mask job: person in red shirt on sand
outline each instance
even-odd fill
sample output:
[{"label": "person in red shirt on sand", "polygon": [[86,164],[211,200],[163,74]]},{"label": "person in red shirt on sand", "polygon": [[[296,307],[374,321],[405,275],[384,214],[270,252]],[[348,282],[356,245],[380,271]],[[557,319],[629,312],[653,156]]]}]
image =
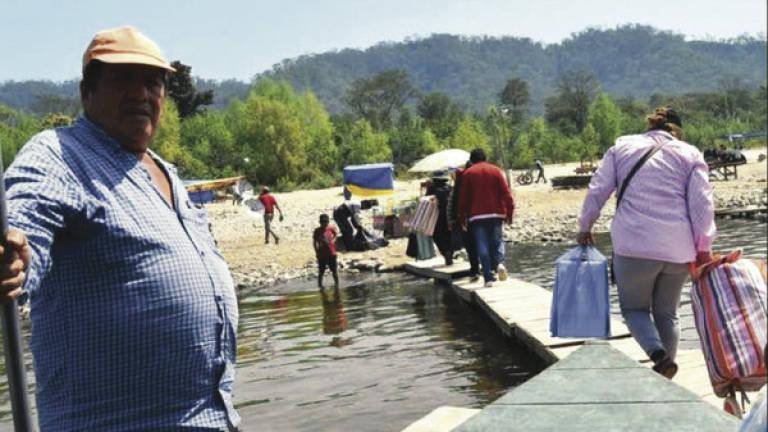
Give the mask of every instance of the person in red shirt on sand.
[{"label": "person in red shirt on sand", "polygon": [[277,209],[279,213],[279,220],[283,222],[283,214],[274,196],[270,194],[270,189],[266,186],[264,186],[259,196],[260,201],[264,207],[265,238],[265,244],[269,244],[269,236],[271,233],[275,240],[275,244],[279,244],[279,238],[272,229],[271,226],[274,216],[274,209]]},{"label": "person in red shirt on sand", "polygon": [[462,182],[459,198],[458,218],[464,229],[468,228],[475,240],[478,256],[482,269],[486,288],[492,286],[495,279],[492,271],[496,271],[500,280],[507,280],[507,271],[504,265],[505,255],[502,227],[503,221],[511,225],[515,204],[506,180],[500,168],[486,161],[486,157],[483,149],[475,149],[470,154],[470,161],[474,164],[462,173]]},{"label": "person in red shirt on sand", "polygon": [[322,282],[325,270],[329,268],[333,276],[335,287],[338,287],[339,283],[337,269],[337,253],[335,243],[338,233],[335,226],[329,225],[329,216],[326,214],[321,214],[319,218],[320,226],[314,230],[313,239],[313,245],[316,255],[319,269],[318,278],[318,287],[323,288]]}]

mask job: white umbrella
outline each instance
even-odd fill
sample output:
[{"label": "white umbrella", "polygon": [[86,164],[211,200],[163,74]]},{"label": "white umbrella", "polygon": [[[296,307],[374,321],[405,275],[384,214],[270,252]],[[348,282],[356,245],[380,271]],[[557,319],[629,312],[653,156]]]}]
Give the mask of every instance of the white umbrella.
[{"label": "white umbrella", "polygon": [[446,149],[427,156],[415,163],[413,167],[409,169],[409,172],[429,172],[445,170],[447,169],[460,167],[466,164],[470,156],[469,152],[459,149]]}]

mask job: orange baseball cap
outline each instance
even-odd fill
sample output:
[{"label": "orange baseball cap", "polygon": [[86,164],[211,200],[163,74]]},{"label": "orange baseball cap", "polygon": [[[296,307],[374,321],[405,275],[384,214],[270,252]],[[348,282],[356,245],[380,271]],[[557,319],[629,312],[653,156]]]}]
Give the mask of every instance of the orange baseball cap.
[{"label": "orange baseball cap", "polygon": [[133,27],[125,26],[101,31],[96,34],[83,55],[83,71],[92,60],[98,60],[106,63],[119,64],[140,64],[153,66],[175,72],[174,68],[166,61],[160,49],[153,41]]}]

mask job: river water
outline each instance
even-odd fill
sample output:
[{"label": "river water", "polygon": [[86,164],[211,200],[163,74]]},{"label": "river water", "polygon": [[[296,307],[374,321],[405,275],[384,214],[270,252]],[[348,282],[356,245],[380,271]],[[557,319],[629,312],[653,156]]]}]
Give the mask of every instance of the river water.
[{"label": "river water", "polygon": [[[240,292],[239,352],[235,401],[244,420],[243,431],[398,431],[440,405],[472,407],[485,406],[538,371],[539,363],[522,349],[503,337],[490,321],[446,291],[427,281],[403,275],[364,275],[344,280],[340,290],[317,291],[313,281],[300,281],[259,290]],[[508,247],[508,267],[512,275],[551,289],[553,278],[553,261],[570,246],[563,244],[517,244]],[[715,250],[743,249],[747,256],[766,258],[766,224],[748,220],[718,220],[719,234]],[[688,293],[683,296],[682,318],[682,347],[695,348],[698,343],[690,316]],[[0,379],[0,431],[12,429],[4,370]],[[597,244],[605,255],[610,255],[609,235],[600,235]],[[614,313],[618,313],[613,292]]]}]

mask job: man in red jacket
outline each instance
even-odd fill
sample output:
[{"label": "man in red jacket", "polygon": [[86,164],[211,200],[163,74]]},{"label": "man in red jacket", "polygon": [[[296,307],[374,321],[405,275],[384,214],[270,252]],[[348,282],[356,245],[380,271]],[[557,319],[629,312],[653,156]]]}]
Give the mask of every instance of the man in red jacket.
[{"label": "man in red jacket", "polygon": [[492,286],[495,279],[492,272],[496,270],[500,280],[506,280],[507,272],[504,265],[505,253],[502,230],[502,222],[512,223],[514,208],[514,201],[503,173],[497,166],[487,162],[483,149],[475,149],[470,154],[471,167],[464,171],[462,178],[462,185],[459,196],[458,215],[463,227],[468,227],[474,237],[486,287]]}]

